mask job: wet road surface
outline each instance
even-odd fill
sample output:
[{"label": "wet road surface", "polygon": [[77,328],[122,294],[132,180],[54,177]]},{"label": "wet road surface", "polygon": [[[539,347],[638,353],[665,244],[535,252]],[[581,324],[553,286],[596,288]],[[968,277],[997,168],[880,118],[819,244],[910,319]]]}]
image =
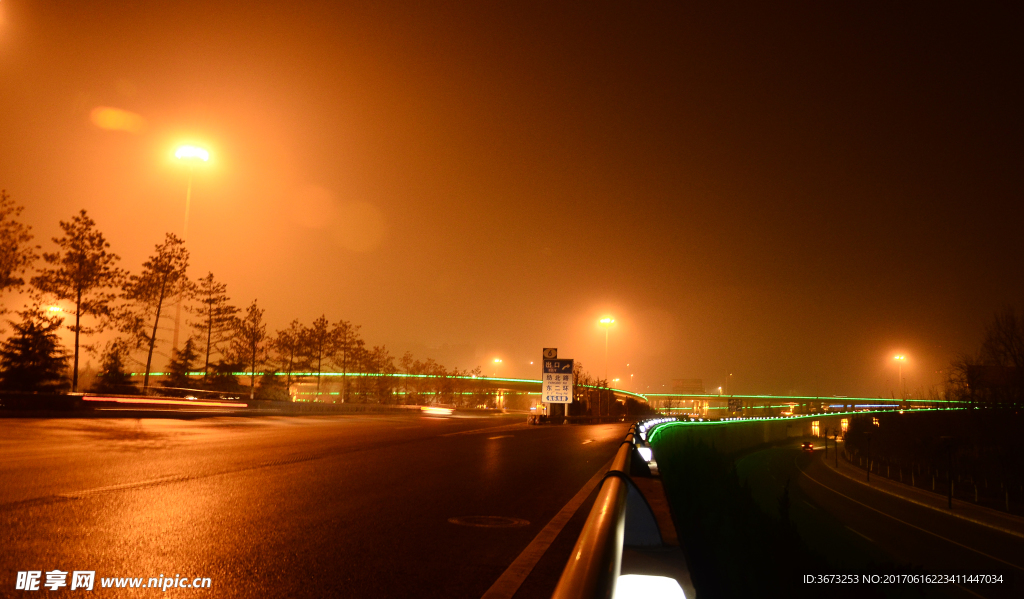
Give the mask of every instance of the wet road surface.
[{"label": "wet road surface", "polygon": [[[539,532],[613,455],[628,425],[527,427],[524,416],[440,418],[417,415],[176,419],[0,419],[0,596],[25,596],[14,588],[18,570],[96,570],[96,588],[104,596],[138,596],[156,591],[98,589],[102,577],[210,577],[213,592],[170,588],[167,593],[224,597],[480,597]],[[554,583],[585,514],[577,514],[537,569],[546,579],[529,578],[522,589],[542,596]]]}]

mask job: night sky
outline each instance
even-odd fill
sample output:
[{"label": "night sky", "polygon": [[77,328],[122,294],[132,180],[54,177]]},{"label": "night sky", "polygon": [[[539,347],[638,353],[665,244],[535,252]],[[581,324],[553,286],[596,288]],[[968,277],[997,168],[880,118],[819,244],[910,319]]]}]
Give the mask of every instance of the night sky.
[{"label": "night sky", "polygon": [[273,328],[323,315],[360,323],[367,342],[491,374],[535,377],[541,347],[555,347],[600,377],[604,372],[604,333],[596,320],[611,314],[609,375],[637,391],[669,391],[672,378],[702,378],[710,391],[733,374],[730,390],[738,393],[888,395],[896,379],[895,352],[909,355],[903,372],[914,395],[926,393],[955,352],[974,351],[994,310],[1024,302],[1022,179],[1022,14],[998,7],[845,3],[833,5],[587,3],[251,2],[40,2],[0,0],[0,183],[19,204],[45,250],[61,219],[87,208],[127,267],[136,270],[167,231],[181,234],[188,171],[172,155],[182,142],[204,145],[213,157],[195,173],[188,239],[194,277],[213,271],[240,306],[258,297]]}]

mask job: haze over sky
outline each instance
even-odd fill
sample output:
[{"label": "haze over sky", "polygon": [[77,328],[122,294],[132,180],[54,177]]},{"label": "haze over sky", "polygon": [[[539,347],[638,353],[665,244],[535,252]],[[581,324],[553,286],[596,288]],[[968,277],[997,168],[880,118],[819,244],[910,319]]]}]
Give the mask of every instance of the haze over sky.
[{"label": "haze over sky", "polygon": [[[258,297],[273,328],[323,315],[360,324],[369,343],[499,375],[535,377],[540,348],[553,346],[603,376],[605,335],[596,320],[611,314],[609,375],[633,381],[633,390],[668,391],[673,378],[702,378],[710,391],[731,377],[734,393],[888,395],[897,374],[892,355],[905,352],[907,385],[914,390],[934,384],[953,353],[975,350],[992,311],[1024,300],[1022,222],[1021,13],[972,6],[800,6],[606,2],[586,3],[39,2],[0,0],[0,183],[19,204],[45,250],[61,221],[86,208],[130,269],[137,269],[166,231],[181,234],[187,171],[172,156],[181,142],[209,147],[212,161],[195,172],[188,240],[194,277],[212,270],[240,306]],[[113,130],[95,108],[110,107],[136,114]]]}]

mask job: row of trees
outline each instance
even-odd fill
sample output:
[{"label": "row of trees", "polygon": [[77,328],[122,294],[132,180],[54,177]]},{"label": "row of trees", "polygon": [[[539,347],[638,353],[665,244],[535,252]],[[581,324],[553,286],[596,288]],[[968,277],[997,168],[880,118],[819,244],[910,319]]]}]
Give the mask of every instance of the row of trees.
[{"label": "row of trees", "polygon": [[1018,408],[1024,406],[1024,313],[1008,307],[995,314],[986,326],[982,344],[978,353],[958,355],[952,362],[948,371],[943,392],[945,399],[977,405]]},{"label": "row of trees", "polygon": [[[79,391],[81,353],[100,354],[100,366],[89,391],[126,394],[151,392],[154,357],[160,355],[170,329],[175,336],[167,367],[159,386],[162,393],[183,396],[205,393],[249,394],[250,399],[290,400],[297,394],[307,398],[360,403],[441,403],[459,405],[494,405],[493,391],[483,388],[479,370],[448,369],[431,359],[420,361],[407,352],[397,360],[385,346],[370,346],[360,337],[360,327],[344,319],[331,323],[324,315],[307,324],[294,319],[285,329],[268,332],[263,310],[254,299],[244,310],[232,304],[225,284],[210,273],[195,279],[189,278],[189,253],[181,239],[169,233],[134,274],[120,267],[120,259],[85,210],[60,223],[61,236],[53,238],[52,252],[33,245],[31,229],[19,220],[22,209],[4,192],[0,192],[0,300],[19,292],[30,300],[10,323],[14,331],[0,347],[0,389],[33,392]],[[606,416],[618,407],[611,393],[594,388],[606,384],[587,375],[578,362],[574,378],[575,411]],[[72,348],[64,349],[58,335],[63,326],[73,334]],[[177,348],[177,321],[184,320],[186,336]],[[526,403],[515,393],[505,396],[515,404]],[[142,371],[141,390],[130,374]],[[102,347],[92,340],[107,331]]]},{"label": "row of trees", "polygon": [[[292,389],[305,386],[312,397],[330,396],[333,401],[392,402],[399,388],[408,400],[419,403],[439,396],[464,402],[479,401],[484,392],[471,382],[480,371],[449,370],[432,360],[419,361],[408,352],[398,360],[383,346],[368,346],[359,334],[360,327],[342,319],[332,324],[324,315],[307,325],[295,319],[286,329],[269,333],[263,310],[254,299],[243,311],[231,303],[225,284],[209,273],[195,280],[188,277],[189,254],[182,240],[169,233],[135,274],[119,267],[120,259],[84,209],[60,225],[62,235],[53,239],[53,251],[39,253],[41,248],[32,244],[32,232],[19,218],[22,210],[5,192],[0,193],[0,297],[23,292],[30,300],[17,314],[11,335],[0,347],[0,388],[34,392],[79,391],[81,353],[98,353],[101,357],[100,369],[90,391],[127,393],[150,392],[154,360],[164,343],[163,338],[178,318],[169,319],[169,311],[185,309],[187,335],[180,347],[172,349],[167,372],[160,384],[164,393],[187,395],[202,391],[240,393],[247,390],[251,398],[289,399]],[[59,332],[63,325],[75,336],[70,351],[61,346]],[[114,334],[101,348],[87,342],[107,330]],[[143,371],[141,391],[135,384],[129,371]],[[400,372],[426,376],[400,380],[387,376]],[[341,384],[327,383],[324,375],[340,373]],[[62,304],[68,307],[59,311],[48,304]],[[248,379],[245,386],[238,379],[240,372]]]}]

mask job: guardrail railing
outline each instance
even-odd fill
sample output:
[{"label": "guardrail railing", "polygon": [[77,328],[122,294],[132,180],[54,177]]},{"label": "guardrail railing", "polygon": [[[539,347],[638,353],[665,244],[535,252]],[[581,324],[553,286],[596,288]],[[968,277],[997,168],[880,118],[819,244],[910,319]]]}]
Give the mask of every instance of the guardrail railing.
[{"label": "guardrail railing", "polygon": [[[631,474],[650,476],[651,453],[645,439],[647,430],[674,418],[668,418],[634,424],[622,442],[601,485],[596,499],[553,594],[552,599],[613,598],[619,585],[624,547],[660,547],[663,543],[657,521],[648,503],[631,478]],[[676,583],[677,597],[684,597],[681,587]],[[647,449],[642,456],[639,448]]]}]

